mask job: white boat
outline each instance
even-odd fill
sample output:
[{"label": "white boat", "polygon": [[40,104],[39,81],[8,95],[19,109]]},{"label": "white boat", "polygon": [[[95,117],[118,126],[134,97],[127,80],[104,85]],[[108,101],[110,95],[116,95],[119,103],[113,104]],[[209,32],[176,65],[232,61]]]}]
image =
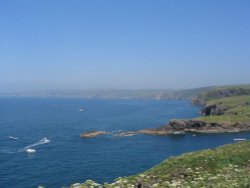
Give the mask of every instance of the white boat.
[{"label": "white boat", "polygon": [[235,138],[232,140],[237,141],[245,141],[247,139],[243,138]]},{"label": "white boat", "polygon": [[35,149],[29,148],[25,150],[27,153],[35,153],[37,151]]},{"label": "white boat", "polygon": [[81,109],[79,111],[81,112],[85,110]]},{"label": "white boat", "polygon": [[18,140],[18,138],[16,137],[10,136],[7,138],[14,140]]}]

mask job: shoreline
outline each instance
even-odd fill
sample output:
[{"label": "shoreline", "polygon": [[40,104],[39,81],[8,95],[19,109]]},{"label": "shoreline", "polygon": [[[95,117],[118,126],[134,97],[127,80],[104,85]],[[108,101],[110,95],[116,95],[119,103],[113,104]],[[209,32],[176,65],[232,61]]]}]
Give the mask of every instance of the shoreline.
[{"label": "shoreline", "polygon": [[[134,188],[171,187],[219,187],[222,185],[227,185],[227,187],[250,187],[250,172],[249,168],[250,164],[250,153],[249,146],[250,142],[243,138],[237,138],[238,143],[230,144],[213,149],[210,149],[183,154],[176,157],[171,157],[159,164],[140,174],[122,178],[118,178],[111,183],[98,184],[91,180],[88,180],[81,184],[80,183],[74,184],[70,187],[75,188],[101,187],[105,188],[128,187]],[[225,88],[227,89],[220,91],[208,91],[197,96],[193,100],[193,104],[201,106],[201,116],[192,119],[184,120],[176,119],[170,120],[168,124],[157,128],[147,129],[131,132],[123,132],[123,134],[129,133],[130,135],[139,134],[157,135],[158,136],[189,134],[210,134],[229,133],[250,132],[250,94],[245,92],[242,88],[238,89]],[[247,91],[250,92],[250,87]]]}]

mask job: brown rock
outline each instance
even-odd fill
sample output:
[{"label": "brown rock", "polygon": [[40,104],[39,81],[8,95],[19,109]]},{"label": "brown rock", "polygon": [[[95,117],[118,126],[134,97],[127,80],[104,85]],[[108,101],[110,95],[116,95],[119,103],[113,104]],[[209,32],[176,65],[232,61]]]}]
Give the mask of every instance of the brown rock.
[{"label": "brown rock", "polygon": [[107,132],[103,131],[89,131],[91,132],[86,132],[81,134],[80,136],[83,138],[90,138],[95,137],[101,135],[107,134]]}]

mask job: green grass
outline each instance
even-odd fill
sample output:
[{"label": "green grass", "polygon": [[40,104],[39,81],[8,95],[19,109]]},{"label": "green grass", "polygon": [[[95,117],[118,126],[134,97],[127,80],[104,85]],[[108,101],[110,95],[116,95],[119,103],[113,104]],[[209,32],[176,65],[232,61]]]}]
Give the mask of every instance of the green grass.
[{"label": "green grass", "polygon": [[211,105],[215,104],[216,106],[225,110],[224,115],[216,116],[217,115],[209,116],[204,116],[197,118],[196,119],[211,123],[216,123],[229,122],[233,123],[240,122],[250,122],[250,95],[246,95],[242,96],[226,97],[225,98],[210,100],[207,103],[207,105]]},{"label": "green grass", "polygon": [[[175,187],[198,188],[202,187],[221,188],[221,187],[230,188],[236,187],[243,188],[250,188],[250,141],[245,141],[223,146],[215,149],[210,149],[191,153],[187,153],[177,157],[173,157],[150,169],[140,174],[133,176],[121,178],[118,178],[114,183],[95,186],[100,187],[112,188],[116,187],[123,188],[131,188],[140,183],[145,187],[162,187],[169,188]],[[83,188],[92,186],[86,182],[80,185]]]},{"label": "green grass", "polygon": [[250,95],[242,95],[244,96],[239,96],[227,97],[219,99],[216,99],[210,100],[206,103],[209,105],[210,104],[215,104],[220,106],[224,106],[226,108],[231,108],[239,106],[247,105],[248,102],[250,107]]},{"label": "green grass", "polygon": [[228,114],[240,114],[238,115],[245,114],[250,115],[250,105],[246,105],[248,106],[239,106],[228,110],[227,113]]},{"label": "green grass", "polygon": [[236,85],[234,86],[226,86],[214,87],[206,91],[199,93],[197,97],[196,98],[202,101],[206,102],[210,100],[221,98],[223,97],[221,95],[223,92],[225,96],[227,93],[231,93],[232,97],[233,96],[250,95],[250,85]]},{"label": "green grass", "polygon": [[242,122],[242,123],[246,122],[250,122],[250,115],[240,114],[242,115],[228,115],[212,116],[205,116],[197,118],[195,118],[195,119],[204,121],[210,123],[231,123]]}]

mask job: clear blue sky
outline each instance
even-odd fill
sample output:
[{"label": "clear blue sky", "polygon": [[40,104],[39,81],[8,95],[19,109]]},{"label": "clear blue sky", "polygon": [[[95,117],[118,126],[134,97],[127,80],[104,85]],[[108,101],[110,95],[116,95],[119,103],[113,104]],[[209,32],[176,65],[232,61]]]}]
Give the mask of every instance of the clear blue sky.
[{"label": "clear blue sky", "polygon": [[244,0],[72,0],[0,0],[0,91],[12,91],[54,89],[73,89],[108,88],[122,89],[163,88],[190,88],[202,86],[245,83],[250,83],[250,0]]}]

